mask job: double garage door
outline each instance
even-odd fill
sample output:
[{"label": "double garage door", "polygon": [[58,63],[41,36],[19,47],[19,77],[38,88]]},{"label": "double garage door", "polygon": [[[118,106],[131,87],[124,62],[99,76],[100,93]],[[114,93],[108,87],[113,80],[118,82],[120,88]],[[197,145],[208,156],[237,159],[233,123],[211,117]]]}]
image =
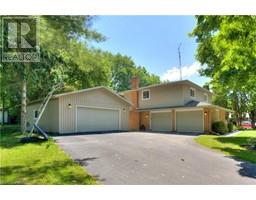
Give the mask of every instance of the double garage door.
[{"label": "double garage door", "polygon": [[176,131],[179,132],[191,132],[200,133],[204,132],[203,127],[204,129],[203,122],[203,114],[202,110],[194,110],[190,111],[176,111],[176,124],[172,124],[173,120],[172,119],[172,112],[161,112],[151,113],[151,127],[152,131],[166,132],[170,132],[173,130],[173,126],[176,126]]},{"label": "double garage door", "polygon": [[98,108],[82,107],[78,107],[77,110],[77,132],[87,132],[108,131],[112,131],[119,130],[120,128],[119,121],[120,115],[119,110],[110,109],[104,108]]}]

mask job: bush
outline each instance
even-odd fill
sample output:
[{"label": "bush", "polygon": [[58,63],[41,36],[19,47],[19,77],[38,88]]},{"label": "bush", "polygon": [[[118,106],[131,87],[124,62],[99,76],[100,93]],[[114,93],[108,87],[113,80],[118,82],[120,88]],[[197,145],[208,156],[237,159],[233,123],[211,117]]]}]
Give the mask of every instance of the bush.
[{"label": "bush", "polygon": [[222,121],[216,121],[218,122],[214,122],[212,126],[212,130],[215,132],[219,133],[220,134],[224,134],[228,133],[228,129],[224,122]]},{"label": "bush", "polygon": [[231,123],[228,123],[228,132],[232,132],[234,129],[234,127],[233,123],[229,122]]}]

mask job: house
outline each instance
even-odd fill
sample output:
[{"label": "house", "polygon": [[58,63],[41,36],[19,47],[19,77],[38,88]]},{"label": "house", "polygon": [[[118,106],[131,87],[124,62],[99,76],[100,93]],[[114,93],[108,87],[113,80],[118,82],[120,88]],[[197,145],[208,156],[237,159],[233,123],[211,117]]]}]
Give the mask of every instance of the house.
[{"label": "house", "polygon": [[[1,107],[0,109],[0,124],[4,123],[8,123],[8,112],[6,111],[5,110],[3,114],[3,111]],[[2,115],[4,114],[4,116]]]},{"label": "house", "polygon": [[[227,114],[230,110],[211,104],[212,93],[209,91],[187,80],[158,84],[139,88],[139,79],[136,77],[131,80],[131,89],[118,94],[105,87],[98,87],[60,94],[54,95],[49,102],[38,125],[47,132],[64,133],[88,132],[107,131],[119,130],[126,131],[143,130],[161,132],[194,132],[198,133],[209,132],[214,121],[226,121]],[[40,105],[41,101],[36,101],[28,104],[27,115],[29,125],[29,129],[36,120],[38,114],[37,110]]]},{"label": "house", "polygon": [[133,106],[130,112],[129,125],[129,130],[139,130],[137,129],[164,132],[189,132],[202,133],[211,131],[212,124],[216,121],[226,121],[228,114],[231,110],[211,104],[212,93],[190,81],[184,80],[153,85],[139,88],[139,79],[135,77],[132,80],[132,86],[131,90],[125,91],[121,94],[127,99],[130,100]]}]

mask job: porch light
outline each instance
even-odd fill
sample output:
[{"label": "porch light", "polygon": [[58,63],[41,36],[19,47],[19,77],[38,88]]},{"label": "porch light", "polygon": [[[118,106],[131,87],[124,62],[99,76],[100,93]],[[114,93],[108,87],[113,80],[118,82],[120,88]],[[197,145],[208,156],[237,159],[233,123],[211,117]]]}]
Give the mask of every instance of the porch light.
[{"label": "porch light", "polygon": [[148,118],[149,116],[149,114],[147,114],[146,113],[145,118]]},{"label": "porch light", "polygon": [[207,116],[207,112],[204,112],[204,115]]},{"label": "porch light", "polygon": [[69,110],[70,109],[72,108],[72,104],[69,103],[68,106]]}]

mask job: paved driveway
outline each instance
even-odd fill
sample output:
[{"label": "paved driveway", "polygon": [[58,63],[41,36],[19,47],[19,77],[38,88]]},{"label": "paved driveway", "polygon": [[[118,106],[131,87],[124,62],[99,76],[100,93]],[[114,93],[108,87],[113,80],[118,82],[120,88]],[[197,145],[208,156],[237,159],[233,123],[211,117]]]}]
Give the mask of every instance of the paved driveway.
[{"label": "paved driveway", "polygon": [[87,135],[65,136],[60,136],[55,138],[62,149],[70,155],[75,160],[85,167],[90,174],[96,177],[102,184],[256,184],[256,165],[237,161],[231,158],[225,157],[224,155],[200,146],[193,140],[195,136],[138,132],[130,132],[128,133],[96,134]]}]

